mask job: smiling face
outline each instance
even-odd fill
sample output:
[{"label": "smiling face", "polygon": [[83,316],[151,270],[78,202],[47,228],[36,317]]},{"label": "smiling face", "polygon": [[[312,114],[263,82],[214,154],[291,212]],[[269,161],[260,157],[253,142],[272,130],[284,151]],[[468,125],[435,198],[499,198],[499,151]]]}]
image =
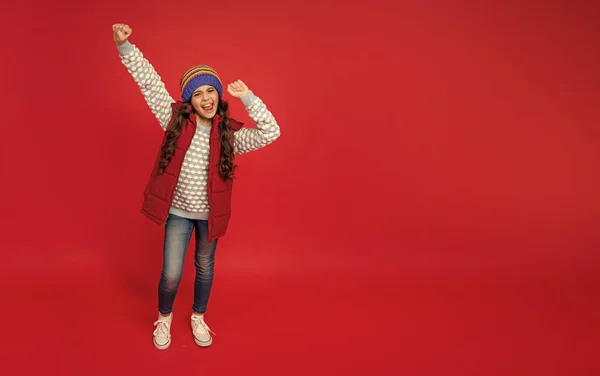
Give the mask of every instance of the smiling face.
[{"label": "smiling face", "polygon": [[191,100],[192,106],[197,114],[206,119],[211,119],[215,116],[219,102],[219,95],[217,90],[212,86],[208,85],[204,85],[196,89],[192,95]]}]

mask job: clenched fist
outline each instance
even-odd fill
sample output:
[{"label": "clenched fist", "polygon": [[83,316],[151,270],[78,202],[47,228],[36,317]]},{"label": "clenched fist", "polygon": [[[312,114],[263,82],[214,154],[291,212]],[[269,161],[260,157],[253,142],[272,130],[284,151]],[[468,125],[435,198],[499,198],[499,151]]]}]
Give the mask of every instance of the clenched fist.
[{"label": "clenched fist", "polygon": [[128,25],[124,24],[115,24],[112,26],[113,32],[113,38],[118,47],[119,46],[123,44],[124,44],[132,33],[132,29]]},{"label": "clenched fist", "polygon": [[236,98],[242,98],[249,90],[248,88],[243,81],[239,80],[238,80],[228,85],[227,90],[229,94]]}]

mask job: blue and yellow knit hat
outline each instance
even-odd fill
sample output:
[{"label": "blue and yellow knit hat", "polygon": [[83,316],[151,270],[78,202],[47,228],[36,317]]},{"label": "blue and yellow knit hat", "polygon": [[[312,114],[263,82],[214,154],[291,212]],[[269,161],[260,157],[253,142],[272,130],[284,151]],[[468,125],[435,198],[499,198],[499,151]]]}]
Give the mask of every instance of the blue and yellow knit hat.
[{"label": "blue and yellow knit hat", "polygon": [[182,99],[185,103],[190,99],[195,90],[202,85],[209,85],[214,87],[219,94],[220,99],[222,96],[222,86],[220,78],[214,69],[206,65],[200,65],[188,69],[182,76],[180,80],[180,85],[182,93]]}]

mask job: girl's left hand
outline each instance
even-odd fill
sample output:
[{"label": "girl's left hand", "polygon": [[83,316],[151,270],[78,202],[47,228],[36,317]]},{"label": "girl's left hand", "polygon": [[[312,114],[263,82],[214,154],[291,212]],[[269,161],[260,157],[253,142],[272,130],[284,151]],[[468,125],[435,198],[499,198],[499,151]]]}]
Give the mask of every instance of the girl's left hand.
[{"label": "girl's left hand", "polygon": [[228,93],[232,96],[236,98],[242,98],[249,90],[245,83],[241,80],[237,80],[229,84],[227,88]]}]

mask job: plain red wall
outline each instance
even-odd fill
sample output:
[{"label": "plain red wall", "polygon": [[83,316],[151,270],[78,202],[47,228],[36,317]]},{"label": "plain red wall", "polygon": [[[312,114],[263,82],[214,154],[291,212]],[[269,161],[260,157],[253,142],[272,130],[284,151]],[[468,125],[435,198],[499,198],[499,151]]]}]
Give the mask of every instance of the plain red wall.
[{"label": "plain red wall", "polygon": [[[598,8],[592,1],[537,5],[524,2],[342,1],[290,1],[202,1],[2,2],[2,162],[2,273],[105,273],[115,269],[144,272],[145,267],[158,268],[163,233],[139,213],[142,195],[161,136],[158,125],[119,58],[112,39],[111,25],[119,21],[133,26],[132,39],[155,66],[174,98],[179,94],[177,84],[180,74],[191,65],[211,64],[227,82],[241,78],[264,100],[283,128],[280,140],[263,150],[240,157],[231,227],[220,247],[220,268],[224,273],[353,268],[383,272],[411,268],[426,270],[490,270],[494,268],[528,268],[532,271],[595,268],[600,260],[600,138]],[[232,100],[234,117],[249,122],[240,104]]]}]

